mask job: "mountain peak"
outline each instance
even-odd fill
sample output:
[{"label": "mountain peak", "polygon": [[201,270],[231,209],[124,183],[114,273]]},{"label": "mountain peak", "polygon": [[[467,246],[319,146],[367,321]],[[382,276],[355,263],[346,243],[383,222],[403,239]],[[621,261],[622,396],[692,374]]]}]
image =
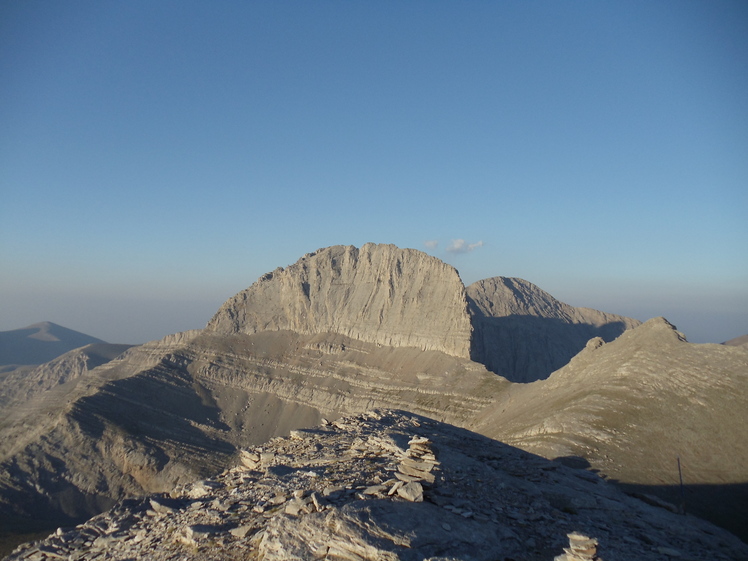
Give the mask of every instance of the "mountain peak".
[{"label": "mountain peak", "polygon": [[464,286],[455,268],[434,257],[415,249],[402,249],[390,244],[369,244],[358,249],[353,246],[332,246],[305,255],[294,264],[266,274],[250,287],[227,301],[207,325],[207,329],[224,333],[248,333],[288,330],[304,334],[333,332],[359,340],[389,346],[404,346],[441,351],[456,356],[469,357],[471,327]]},{"label": "mountain peak", "polygon": [[48,321],[44,321],[19,329],[0,332],[0,365],[20,365],[43,364],[71,350],[93,343],[106,343],[104,341],[86,334],[64,327]]},{"label": "mountain peak", "polygon": [[60,341],[61,332],[66,329],[52,322],[45,321],[30,325],[22,329],[37,330],[27,337],[31,338],[43,341]]},{"label": "mountain peak", "polygon": [[330,246],[305,255],[292,265],[267,273],[251,286],[227,301],[208,323],[207,330],[228,334],[287,330],[302,334],[336,333],[361,341],[394,347],[408,347],[440,351],[453,356],[470,358],[512,381],[527,382],[546,377],[565,364],[582,349],[590,338],[598,336],[609,342],[639,321],[629,318],[565,304],[526,280],[506,277],[495,277],[476,282],[466,289],[456,269],[435,257],[414,249],[401,249],[394,245],[367,243],[359,249],[353,246]]},{"label": "mountain peak", "polygon": [[678,328],[665,318],[663,316],[652,318],[645,322],[635,330],[631,332],[631,336],[648,337],[657,336],[664,337],[683,342],[687,342],[685,335],[676,329]]}]

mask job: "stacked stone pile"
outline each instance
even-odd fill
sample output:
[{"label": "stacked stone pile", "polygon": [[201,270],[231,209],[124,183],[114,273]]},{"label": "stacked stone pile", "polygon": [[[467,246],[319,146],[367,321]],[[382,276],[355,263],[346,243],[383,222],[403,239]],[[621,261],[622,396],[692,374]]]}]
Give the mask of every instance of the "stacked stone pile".
[{"label": "stacked stone pile", "polygon": [[598,540],[576,532],[568,534],[569,542],[569,547],[564,549],[565,553],[554,558],[554,561],[603,561],[597,554]]},{"label": "stacked stone pile", "polygon": [[390,496],[396,493],[401,498],[414,502],[423,502],[424,486],[429,487],[435,483],[435,476],[432,472],[438,463],[431,447],[431,441],[424,437],[414,437],[409,442],[409,447],[401,459],[395,474],[396,479],[388,492]]},{"label": "stacked stone pile", "polygon": [[730,534],[698,519],[671,513],[624,495],[595,475],[551,462],[465,430],[408,413],[393,411],[377,411],[338,420],[313,430],[301,430],[237,454],[235,467],[212,478],[177,488],[173,492],[125,502],[75,528],[62,528],[44,540],[19,547],[7,560],[121,561],[139,559],[154,561],[277,561],[293,559],[346,559],[352,561],[379,559],[410,561],[436,558],[481,561],[546,561],[565,551],[558,561],[597,561],[597,540],[604,544],[606,558],[621,561],[697,561],[748,561],[748,547]]}]

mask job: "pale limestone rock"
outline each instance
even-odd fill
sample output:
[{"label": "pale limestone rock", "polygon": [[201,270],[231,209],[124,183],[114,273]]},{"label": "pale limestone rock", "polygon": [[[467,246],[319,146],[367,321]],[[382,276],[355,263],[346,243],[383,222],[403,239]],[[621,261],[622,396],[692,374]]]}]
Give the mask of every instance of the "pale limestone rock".
[{"label": "pale limestone rock", "polygon": [[[130,561],[134,559],[196,561],[327,559],[407,561],[494,561],[498,559],[550,559],[548,552],[565,551],[558,561],[599,561],[597,539],[608,561],[661,561],[666,558],[730,560],[748,560],[748,547],[731,535],[691,516],[675,515],[622,494],[607,482],[577,477],[579,470],[540,458],[459,428],[403,412],[379,410],[376,414],[345,418],[346,430],[321,432],[316,443],[313,439],[277,438],[262,446],[262,451],[283,459],[293,456],[298,469],[255,472],[231,469],[202,482],[210,494],[199,498],[190,497],[188,487],[170,497],[129,500],[75,528],[58,530],[46,540],[20,547],[7,560]],[[361,442],[407,442],[416,431],[430,440],[410,445],[438,451],[440,480],[418,503],[397,494],[372,496],[357,491],[373,484],[400,490],[420,484],[405,485],[388,477],[402,459],[402,451],[394,447],[361,446]],[[565,512],[547,499],[560,492],[569,497],[595,497],[595,506],[582,505],[578,514]],[[347,489],[322,504],[317,492],[328,487]],[[357,450],[342,463],[316,445],[328,450]],[[150,508],[169,508],[160,515]],[[275,504],[291,495],[289,503]]]},{"label": "pale limestone rock", "polygon": [[413,481],[414,482],[409,482],[401,486],[397,491],[397,495],[409,501],[414,502],[423,502],[423,487],[419,482]]},{"label": "pale limestone rock", "polygon": [[396,347],[414,347],[426,350],[438,350],[454,356],[469,357],[471,326],[464,286],[454,268],[420,251],[387,245],[366,244],[360,249],[350,246],[334,246],[309,254],[285,269],[280,268],[264,276],[249,288],[227,301],[208,324],[207,329],[223,333],[249,333],[284,330],[305,334],[332,332],[339,333],[358,340]]},{"label": "pale limestone rock", "polygon": [[[335,334],[298,335],[287,331],[228,335],[213,331],[178,335],[132,349],[127,354],[49,392],[54,399],[33,401],[32,406],[15,411],[0,440],[2,515],[15,507],[45,513],[59,505],[75,516],[100,512],[120,497],[172,491],[174,485],[213,475],[237,459],[234,451],[318,422],[323,414],[331,419],[377,406],[408,410],[506,437],[508,441],[554,457],[575,454],[589,456],[595,467],[626,482],[642,474],[674,473],[674,450],[700,449],[699,458],[690,458],[692,473],[725,473],[724,483],[745,481],[746,447],[734,428],[746,426],[745,394],[746,348],[688,344],[663,320],[627,332],[617,341],[601,346],[591,344],[546,383],[512,387],[475,363],[434,352],[379,346]],[[558,302],[550,309],[526,299],[525,307],[506,307],[496,319],[514,321],[520,312],[540,325],[578,321]],[[363,435],[343,453],[330,451],[316,457],[304,473],[322,465],[342,467],[362,453],[372,451],[372,436]],[[266,467],[296,467],[284,451],[282,462],[271,455]],[[593,500],[567,500],[571,509],[596,504]],[[67,468],[54,483],[43,474],[55,473],[60,464]],[[350,421],[333,422],[328,430],[351,428]],[[515,340],[527,333],[520,328],[508,332]],[[396,452],[404,440],[381,448]],[[649,422],[630,423],[644,414],[651,416]],[[667,435],[667,440],[648,432],[650,427]],[[506,296],[518,303],[519,288]],[[649,442],[648,446],[631,446],[631,442]],[[625,468],[621,478],[611,469]],[[260,476],[244,469],[244,477]],[[299,445],[314,438],[295,439]],[[406,481],[424,481],[416,475]]]}]

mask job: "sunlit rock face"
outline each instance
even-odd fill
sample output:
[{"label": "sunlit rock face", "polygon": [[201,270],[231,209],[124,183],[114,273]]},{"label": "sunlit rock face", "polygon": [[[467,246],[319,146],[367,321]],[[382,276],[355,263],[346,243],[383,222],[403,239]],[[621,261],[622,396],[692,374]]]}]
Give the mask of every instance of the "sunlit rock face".
[{"label": "sunlit rock face", "polygon": [[453,356],[470,358],[471,323],[464,286],[456,270],[438,259],[413,249],[400,249],[393,245],[366,244],[360,249],[350,246],[334,246],[306,255],[290,267],[276,269],[225,303],[206,327],[217,332],[251,334],[256,332],[290,330],[301,334],[338,333],[360,341],[395,347],[415,347],[424,350],[437,350]]}]

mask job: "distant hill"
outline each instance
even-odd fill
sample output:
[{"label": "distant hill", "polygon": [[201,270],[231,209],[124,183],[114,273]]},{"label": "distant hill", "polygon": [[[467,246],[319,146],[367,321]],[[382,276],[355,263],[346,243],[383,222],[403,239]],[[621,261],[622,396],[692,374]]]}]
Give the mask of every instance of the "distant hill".
[{"label": "distant hill", "polygon": [[744,345],[748,343],[748,334],[747,334],[730,340],[723,343],[722,342],[723,345],[732,346],[737,346]]},{"label": "distant hill", "polygon": [[122,345],[103,343],[94,343],[74,349],[46,363],[36,366],[24,366],[16,368],[8,372],[0,372],[0,408],[5,407],[14,402],[26,401],[36,395],[82,376],[97,367],[105,364],[126,351],[132,345]]},{"label": "distant hill", "polygon": [[19,329],[0,332],[0,367],[10,365],[39,365],[50,361],[69,351],[89,344],[106,342],[92,336],[72,330],[50,322],[41,322]]}]

